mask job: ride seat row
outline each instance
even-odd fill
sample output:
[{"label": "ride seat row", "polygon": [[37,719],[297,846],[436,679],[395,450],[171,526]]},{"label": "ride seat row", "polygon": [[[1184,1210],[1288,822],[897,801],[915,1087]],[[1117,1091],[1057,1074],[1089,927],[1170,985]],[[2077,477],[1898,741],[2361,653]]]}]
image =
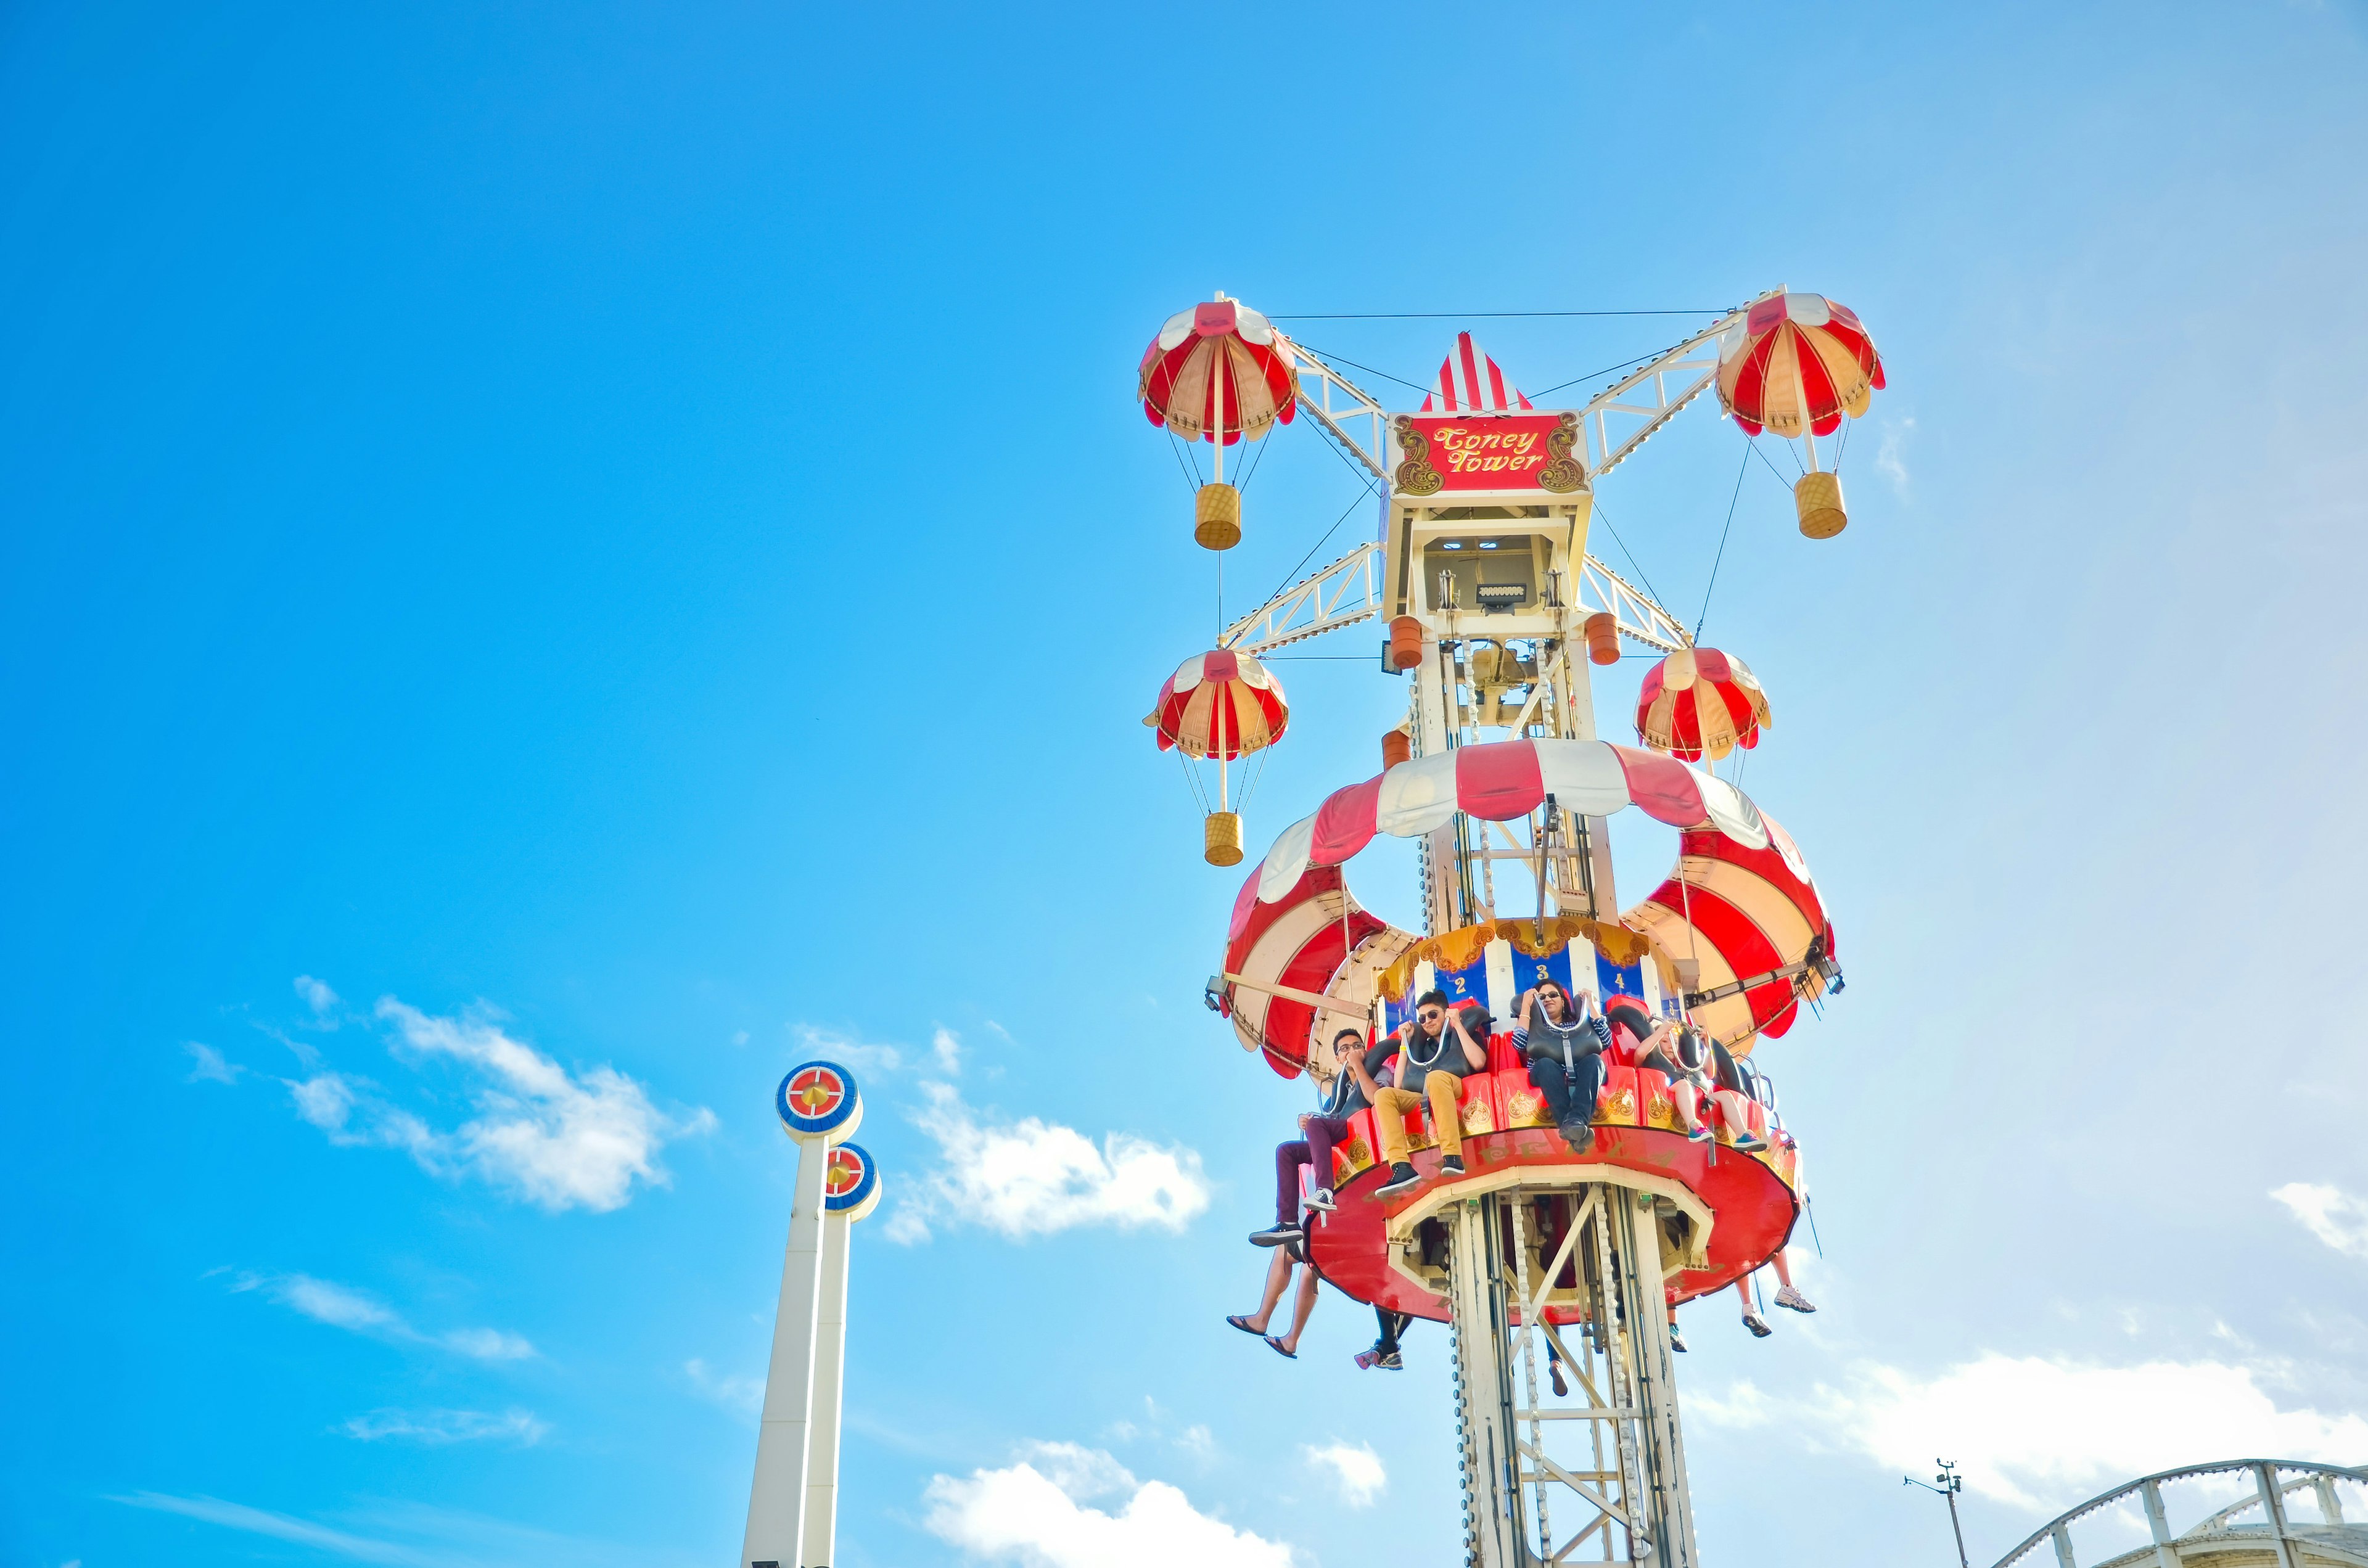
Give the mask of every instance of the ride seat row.
[{"label": "ride seat row", "polygon": [[[1461,1079],[1459,1099],[1462,1131],[1466,1138],[1521,1129],[1554,1129],[1543,1096],[1530,1081],[1527,1065],[1508,1031],[1489,1036],[1487,1068]],[[1633,1036],[1615,1027],[1593,1125],[1682,1131],[1667,1074],[1635,1064]],[[1722,1146],[1733,1145],[1742,1127],[1766,1141],[1770,1135],[1765,1107],[1733,1090],[1704,1096],[1700,1113]],[[1369,1108],[1349,1118],[1349,1136],[1335,1148],[1332,1186],[1341,1187],[1378,1161],[1380,1146],[1375,1109]],[[1437,1147],[1427,1108],[1405,1114],[1409,1148],[1419,1151]],[[1759,1157],[1783,1173],[1791,1165],[1790,1139],[1779,1137]]]}]

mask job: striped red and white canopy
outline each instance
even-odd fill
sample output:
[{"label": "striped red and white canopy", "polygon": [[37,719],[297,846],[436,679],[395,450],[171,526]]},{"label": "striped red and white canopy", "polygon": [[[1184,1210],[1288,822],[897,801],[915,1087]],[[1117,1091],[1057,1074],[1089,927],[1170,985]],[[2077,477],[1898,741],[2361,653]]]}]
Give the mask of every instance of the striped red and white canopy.
[{"label": "striped red and white canopy", "polygon": [[1287,699],[1277,678],[1255,657],[1219,648],[1188,658],[1161,687],[1145,724],[1156,728],[1158,749],[1180,748],[1189,757],[1233,760],[1263,748],[1282,736],[1289,719]]},{"label": "striped red and white canopy", "polygon": [[1649,897],[1622,915],[1623,925],[1649,935],[1666,956],[1700,966],[1691,991],[1712,999],[1694,1002],[1691,1011],[1695,1022],[1742,1055],[1756,1036],[1782,1037],[1797,1019],[1800,995],[1819,996],[1825,989],[1824,978],[1812,967],[1794,976],[1780,972],[1804,961],[1814,944],[1824,956],[1834,955],[1834,936],[1816,884],[1793,841],[1778,824],[1762,815],[1768,841],[1757,848],[1710,828],[1685,832],[1676,869]]},{"label": "striped red and white canopy", "polygon": [[[1309,1068],[1313,1043],[1346,1027],[1364,1028],[1372,974],[1398,958],[1416,939],[1360,907],[1338,868],[1313,868],[1280,900],[1260,903],[1255,897],[1256,873],[1243,885],[1229,926],[1220,1005],[1245,1049],[1259,1051],[1275,1072],[1288,1079]],[[1332,1076],[1328,1060],[1315,1062],[1319,1080]],[[1316,996],[1338,1005],[1320,1007],[1307,998]]]},{"label": "striped red and white canopy", "polygon": [[1433,391],[1426,395],[1420,413],[1531,411],[1532,403],[1517,389],[1509,386],[1497,362],[1478,349],[1470,332],[1459,332],[1454,347],[1442,362]]},{"label": "striped red and white canopy", "polygon": [[1218,392],[1223,391],[1223,434],[1225,444],[1262,437],[1275,422],[1290,423],[1294,415],[1298,384],[1292,345],[1262,314],[1230,300],[1201,303],[1168,319],[1146,349],[1139,366],[1137,394],[1148,420],[1189,439],[1213,438]]},{"label": "striped red and white canopy", "polygon": [[1586,815],[1608,815],[1634,804],[1651,817],[1681,828],[1709,828],[1750,848],[1767,848],[1771,839],[1758,808],[1735,786],[1668,756],[1600,741],[1517,740],[1466,746],[1395,765],[1372,779],[1333,792],[1315,813],[1283,830],[1254,879],[1256,902],[1268,904],[1286,898],[1310,869],[1344,864],[1378,835],[1417,836],[1449,823],[1457,812],[1498,822],[1527,816],[1551,792],[1561,808]]},{"label": "striped red and white canopy", "polygon": [[1639,693],[1635,731],[1645,745],[1689,761],[1724,757],[1736,748],[1755,749],[1762,728],[1773,723],[1764,688],[1742,661],[1710,647],[1675,652],[1648,670]]},{"label": "striped red and white canopy", "polygon": [[1786,293],[1758,301],[1722,338],[1716,384],[1721,403],[1748,435],[1756,437],[1765,428],[1788,438],[1799,436],[1805,426],[1823,436],[1837,427],[1844,413],[1854,417],[1866,412],[1872,392],[1886,385],[1882,361],[1861,323],[1848,308],[1816,294]]}]

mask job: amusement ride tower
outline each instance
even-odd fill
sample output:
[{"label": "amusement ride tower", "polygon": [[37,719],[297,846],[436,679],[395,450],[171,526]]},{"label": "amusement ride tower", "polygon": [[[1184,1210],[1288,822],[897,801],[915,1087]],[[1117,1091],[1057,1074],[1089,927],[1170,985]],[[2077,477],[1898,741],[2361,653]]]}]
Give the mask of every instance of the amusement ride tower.
[{"label": "amusement ride tower", "polygon": [[[1408,685],[1407,719],[1383,738],[1381,773],[1337,791],[1280,836],[1240,889],[1209,1002],[1278,1074],[1327,1080],[1337,1068],[1325,1043],[1344,1026],[1375,1039],[1407,1026],[1418,997],[1435,990],[1489,1018],[1488,1066],[1463,1079],[1457,1103],[1463,1171],[1441,1170],[1440,1129],[1417,1110],[1404,1128],[1418,1183],[1393,1182],[1373,1109],[1361,1110],[1308,1188],[1331,1187],[1337,1208],[1310,1212],[1300,1248],[1324,1278],[1355,1299],[1450,1325],[1467,1562],[1488,1568],[1618,1559],[1682,1568],[1698,1563],[1668,1324],[1676,1303],[1731,1288],[1779,1255],[1802,1209],[1800,1156],[1752,1047],[1792,1028],[1804,1002],[1840,989],[1830,921],[1790,836],[1728,780],[1690,762],[1756,744],[1770,710],[1754,677],[1588,551],[1595,483],[1710,388],[1748,436],[1798,437],[1810,452],[1796,494],[1802,532],[1828,538],[1844,526],[1839,485],[1814,445],[1882,384],[1881,362],[1850,312],[1820,298],[1778,290],[1719,319],[1575,410],[1536,410],[1463,335],[1419,413],[1393,414],[1253,312],[1222,297],[1172,319],[1144,356],[1139,386],[1147,415],[1187,440],[1258,438],[1304,410],[1383,493],[1378,535],[1240,619],[1166,683],[1150,719],[1163,746],[1223,766],[1281,736],[1289,711],[1258,654],[1349,627],[1386,625],[1381,667]],[[1508,1038],[1523,994],[1545,980],[1666,1021],[1706,1054],[1663,1072],[1642,1058],[1637,1025],[1614,1030],[1591,1125],[1556,1127]],[[1379,834],[1418,839],[1424,933],[1397,930],[1362,908],[1346,885],[1344,863]],[[1679,831],[1678,866],[1651,895],[1622,910],[1609,854],[1611,820],[1629,807]],[[1599,739],[1591,666],[1616,665],[1624,643],[1662,656],[1645,677],[1634,747]],[[1196,538],[1222,549],[1240,536],[1240,494],[1220,481],[1200,490]],[[1221,779],[1205,837],[1212,863],[1239,863],[1240,824]],[[1540,1361],[1551,1355],[1570,1373],[1571,1398],[1542,1401]]]}]

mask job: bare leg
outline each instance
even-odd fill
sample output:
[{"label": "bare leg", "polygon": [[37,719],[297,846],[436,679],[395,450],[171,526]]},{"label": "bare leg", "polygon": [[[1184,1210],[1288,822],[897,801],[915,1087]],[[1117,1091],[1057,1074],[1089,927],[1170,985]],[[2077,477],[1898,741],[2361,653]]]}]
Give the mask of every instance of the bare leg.
[{"label": "bare leg", "polygon": [[1774,1299],[1776,1305],[1804,1313],[1814,1313],[1816,1310],[1816,1305],[1794,1287],[1790,1277],[1785,1253],[1781,1249],[1771,1259],[1782,1285]]},{"label": "bare leg", "polygon": [[1286,1248],[1275,1248],[1272,1252],[1259,1307],[1247,1320],[1252,1331],[1263,1335],[1266,1331],[1273,1312],[1289,1281],[1293,1265]]},{"label": "bare leg", "polygon": [[1748,1317],[1753,1314],[1756,1305],[1751,1289],[1752,1275],[1748,1273],[1736,1281],[1736,1288],[1741,1300],[1743,1314]]},{"label": "bare leg", "polygon": [[1289,1332],[1279,1338],[1286,1350],[1295,1353],[1298,1343],[1315,1308],[1321,1281],[1313,1267],[1301,1269],[1301,1280],[1294,1305],[1292,1321]]},{"label": "bare leg", "polygon": [[1691,1081],[1681,1079],[1671,1085],[1672,1101],[1679,1113],[1682,1124],[1689,1132],[1701,1128],[1698,1092]]}]

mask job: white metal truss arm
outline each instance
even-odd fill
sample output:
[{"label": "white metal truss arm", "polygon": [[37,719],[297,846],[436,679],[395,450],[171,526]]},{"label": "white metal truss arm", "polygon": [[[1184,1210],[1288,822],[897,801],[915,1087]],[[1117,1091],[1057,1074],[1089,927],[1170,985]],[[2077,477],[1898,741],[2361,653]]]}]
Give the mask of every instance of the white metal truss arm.
[{"label": "white metal truss arm", "polygon": [[1692,640],[1673,614],[1591,554],[1585,558],[1581,568],[1580,604],[1614,612],[1619,631],[1627,637],[1665,653],[1673,653],[1691,645]]},{"label": "white metal truss arm", "polygon": [[1274,597],[1257,611],[1229,625],[1221,642],[1224,647],[1256,655],[1371,619],[1379,611],[1381,597],[1381,545],[1369,541]]},{"label": "white metal truss arm", "polygon": [[[1715,346],[1722,335],[1747,316],[1751,304],[1782,291],[1774,290],[1736,309],[1631,373],[1588,402],[1579,415],[1588,445],[1587,467],[1591,477],[1611,471],[1640,447],[1715,381],[1719,362]],[[1609,428],[1608,416],[1614,415],[1640,418],[1644,423],[1616,435]]]},{"label": "white metal truss arm", "polygon": [[[1389,477],[1382,460],[1390,416],[1372,396],[1325,364],[1320,358],[1294,341],[1292,347],[1298,365],[1299,387],[1298,403],[1380,482],[1386,485]],[[1362,442],[1347,426],[1359,421],[1370,421],[1370,433]]]},{"label": "white metal truss arm", "polygon": [[[1255,656],[1374,618],[1381,607],[1382,545],[1364,543],[1228,626],[1222,645]],[[1691,644],[1688,632],[1670,612],[1593,555],[1583,561],[1580,586],[1581,608],[1611,610],[1623,636],[1668,653]]]}]

